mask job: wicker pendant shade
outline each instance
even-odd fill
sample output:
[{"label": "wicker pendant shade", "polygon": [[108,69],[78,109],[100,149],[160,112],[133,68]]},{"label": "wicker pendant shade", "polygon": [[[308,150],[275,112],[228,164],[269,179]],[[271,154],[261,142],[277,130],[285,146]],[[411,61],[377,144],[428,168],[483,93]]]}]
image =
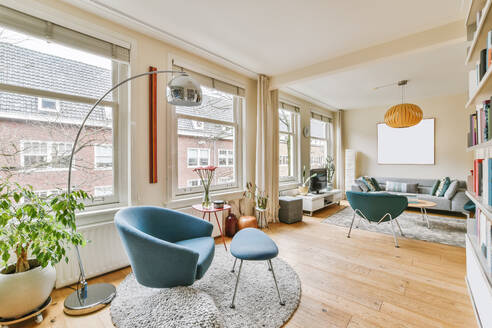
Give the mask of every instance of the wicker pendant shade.
[{"label": "wicker pendant shade", "polygon": [[400,80],[397,84],[402,87],[402,104],[395,105],[388,109],[384,117],[384,120],[387,125],[393,128],[405,128],[413,126],[418,124],[423,118],[423,112],[421,108],[417,105],[403,102],[404,98],[404,93],[405,87],[409,80]]},{"label": "wicker pendant shade", "polygon": [[384,117],[384,120],[387,125],[393,128],[405,128],[413,126],[417,124],[421,121],[423,117],[423,113],[422,109],[418,106],[414,104],[405,103],[392,106],[386,113]]}]

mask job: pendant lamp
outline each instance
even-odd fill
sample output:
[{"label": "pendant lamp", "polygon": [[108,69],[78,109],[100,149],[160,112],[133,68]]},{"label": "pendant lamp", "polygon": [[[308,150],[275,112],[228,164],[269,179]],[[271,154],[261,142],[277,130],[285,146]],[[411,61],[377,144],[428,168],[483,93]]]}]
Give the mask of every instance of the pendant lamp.
[{"label": "pendant lamp", "polygon": [[398,86],[402,86],[402,104],[395,105],[388,109],[384,117],[384,120],[387,125],[393,128],[405,128],[413,126],[418,124],[422,120],[423,116],[423,112],[421,108],[417,105],[408,103],[404,103],[404,88],[408,81],[409,80],[403,80],[398,82]]}]

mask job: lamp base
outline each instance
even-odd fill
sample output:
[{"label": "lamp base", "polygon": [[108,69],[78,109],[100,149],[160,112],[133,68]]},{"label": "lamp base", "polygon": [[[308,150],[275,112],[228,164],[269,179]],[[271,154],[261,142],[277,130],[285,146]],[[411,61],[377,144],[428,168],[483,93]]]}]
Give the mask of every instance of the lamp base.
[{"label": "lamp base", "polygon": [[101,283],[99,284],[93,284],[87,286],[87,298],[83,299],[79,298],[78,291],[75,291],[68,296],[65,300],[64,305],[64,312],[69,315],[83,315],[94,312],[104,307],[110,303],[116,295],[116,289],[113,285],[105,283]]}]

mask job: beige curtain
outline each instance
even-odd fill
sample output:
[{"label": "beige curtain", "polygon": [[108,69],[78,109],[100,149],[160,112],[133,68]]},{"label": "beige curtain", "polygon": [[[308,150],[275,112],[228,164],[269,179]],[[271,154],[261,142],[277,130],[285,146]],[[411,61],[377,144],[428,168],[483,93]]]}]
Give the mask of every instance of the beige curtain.
[{"label": "beige curtain", "polygon": [[260,190],[264,190],[267,194],[269,198],[266,216],[268,222],[278,222],[278,214],[279,202],[278,198],[279,190],[279,162],[278,147],[279,143],[278,110],[278,90],[269,91],[269,78],[261,74],[258,79],[257,120],[256,151],[256,184]]}]

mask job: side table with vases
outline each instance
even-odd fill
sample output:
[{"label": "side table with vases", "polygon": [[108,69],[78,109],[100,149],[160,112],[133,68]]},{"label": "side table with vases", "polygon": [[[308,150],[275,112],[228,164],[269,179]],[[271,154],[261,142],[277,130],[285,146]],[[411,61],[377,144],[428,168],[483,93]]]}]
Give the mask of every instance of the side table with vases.
[{"label": "side table with vases", "polygon": [[202,219],[204,219],[208,214],[208,220],[210,223],[212,213],[214,214],[221,236],[224,246],[227,252],[227,248],[223,231],[221,224],[218,218],[217,213],[218,212],[226,211],[231,209],[231,206],[226,204],[223,207],[219,208],[209,207],[205,207],[201,204],[195,204],[197,205],[192,205],[192,208],[202,213]]}]

